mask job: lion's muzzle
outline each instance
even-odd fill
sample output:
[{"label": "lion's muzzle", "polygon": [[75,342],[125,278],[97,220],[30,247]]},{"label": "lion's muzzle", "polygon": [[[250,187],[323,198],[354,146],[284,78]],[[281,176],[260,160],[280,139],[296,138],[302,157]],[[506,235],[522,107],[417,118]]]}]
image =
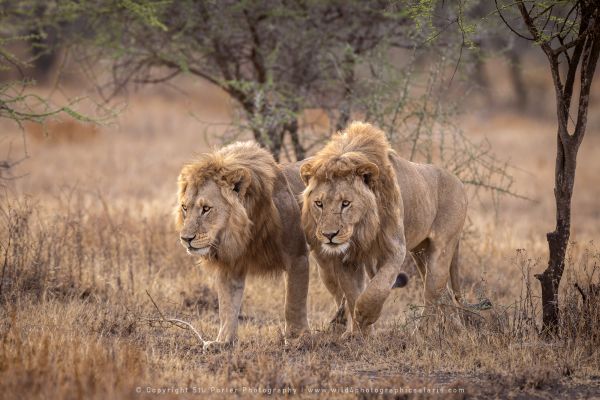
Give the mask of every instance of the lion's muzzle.
[{"label": "lion's muzzle", "polygon": [[335,255],[344,254],[349,249],[350,245],[349,241],[350,241],[352,234],[352,229],[335,229],[323,229],[317,230],[316,238],[321,242],[321,247],[324,254]]},{"label": "lion's muzzle", "polygon": [[208,254],[211,246],[210,239],[205,233],[200,235],[196,234],[187,236],[183,234],[180,237],[180,239],[182,244],[186,249],[189,254],[194,255],[204,255]]},{"label": "lion's muzzle", "polygon": [[330,243],[334,243],[333,239],[337,234],[338,236],[339,230],[338,230],[334,232],[321,232],[322,235],[328,239]]},{"label": "lion's muzzle", "polygon": [[196,235],[191,236],[191,237],[183,235],[181,235],[180,238],[181,241],[185,248],[186,247],[191,247],[191,242],[195,239]]}]

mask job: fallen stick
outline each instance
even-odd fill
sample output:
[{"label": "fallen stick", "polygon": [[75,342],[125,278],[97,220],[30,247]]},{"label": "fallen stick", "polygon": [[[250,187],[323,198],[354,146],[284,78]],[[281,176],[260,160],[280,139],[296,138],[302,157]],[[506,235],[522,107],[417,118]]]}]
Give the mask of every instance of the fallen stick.
[{"label": "fallen stick", "polygon": [[200,333],[189,323],[185,321],[179,319],[171,318],[166,318],[159,308],[154,300],[146,289],[146,293],[150,300],[153,304],[160,316],[162,320],[175,326],[181,329],[190,330],[194,333],[201,343],[203,347],[206,345],[206,341],[204,341]]}]

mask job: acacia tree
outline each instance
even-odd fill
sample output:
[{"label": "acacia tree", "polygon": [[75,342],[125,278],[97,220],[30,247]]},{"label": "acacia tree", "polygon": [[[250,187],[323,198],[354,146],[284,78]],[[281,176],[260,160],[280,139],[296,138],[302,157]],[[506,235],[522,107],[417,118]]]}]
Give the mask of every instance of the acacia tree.
[{"label": "acacia tree", "polygon": [[299,136],[298,118],[305,108],[325,108],[331,104],[340,105],[340,126],[349,118],[350,93],[358,56],[364,55],[388,39],[403,37],[405,31],[414,29],[406,10],[382,0],[356,1],[223,1],[213,2],[188,0],[178,1],[125,1],[98,0],[84,3],[57,2],[56,15],[68,15],[71,22],[82,21],[83,32],[78,38],[85,48],[93,48],[92,53],[99,49],[105,57],[112,60],[111,92],[121,89],[130,83],[155,83],[168,81],[185,72],[206,80],[226,91],[243,111],[247,125],[258,143],[267,148],[279,159],[284,138],[289,135],[297,160],[305,157],[305,149]]},{"label": "acacia tree", "polygon": [[[558,290],[564,269],[566,249],[569,241],[571,225],[571,202],[575,180],[578,151],[585,135],[587,120],[590,91],[600,52],[600,2],[593,0],[561,1],[534,1],[518,0],[505,5],[496,4],[500,16],[513,33],[536,44],[542,49],[548,60],[555,90],[557,111],[557,147],[555,169],[555,183],[556,225],[554,231],[547,234],[550,255],[547,267],[543,273],[535,275],[541,284],[543,312],[543,333],[558,333],[559,318]],[[523,30],[507,19],[504,12],[515,6],[522,22]],[[579,93],[574,104],[572,103],[579,70]]]},{"label": "acacia tree", "polygon": [[[231,125],[234,139],[240,133],[250,131],[258,143],[269,149],[278,161],[283,151],[288,160],[287,143],[291,144],[296,159],[303,159],[306,152],[327,138],[320,132],[308,133],[310,126],[301,126],[300,119],[305,109],[322,109],[329,115],[330,131],[342,129],[351,117],[365,119],[379,125],[398,148],[409,142],[407,157],[412,159],[439,162],[476,187],[489,189],[493,197],[510,191],[512,180],[505,167],[491,156],[486,143],[476,144],[469,142],[460,131],[450,125],[454,111],[441,102],[449,83],[443,72],[449,68],[457,69],[465,43],[466,24],[464,18],[468,8],[460,2],[458,6],[440,1],[403,0],[391,3],[386,0],[334,0],[218,1],[94,0],[85,2],[61,0],[23,0],[16,9],[33,10],[42,27],[51,26],[64,45],[72,50],[68,58],[96,76],[96,72],[109,71],[108,86],[98,85],[106,99],[133,84],[149,84],[166,82],[182,74],[191,75],[210,82],[227,92],[244,116]],[[391,55],[391,50],[404,49],[404,58],[401,65]],[[421,95],[418,83],[427,80],[427,91]]]},{"label": "acacia tree", "polygon": [[[43,79],[56,56],[53,40],[55,31],[53,24],[56,20],[45,15],[45,3],[34,0],[27,0],[19,2],[0,0],[0,119],[13,121],[23,132],[23,123],[28,122],[42,124],[49,118],[62,115],[86,122],[101,122],[103,117],[95,118],[81,114],[76,109],[76,105],[81,99],[70,100],[64,105],[55,105],[47,98],[30,89],[36,84],[35,77]],[[11,152],[12,147],[8,145],[8,151],[0,160],[0,187],[4,185],[2,181],[16,178],[12,172],[15,167],[27,159],[28,155],[25,135],[23,133],[20,153],[16,156]]]}]

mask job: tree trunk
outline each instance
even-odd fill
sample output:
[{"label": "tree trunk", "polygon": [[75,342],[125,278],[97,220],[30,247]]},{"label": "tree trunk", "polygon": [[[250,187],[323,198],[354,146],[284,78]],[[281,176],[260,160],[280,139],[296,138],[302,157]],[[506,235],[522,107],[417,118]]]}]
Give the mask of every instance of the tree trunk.
[{"label": "tree trunk", "polygon": [[542,292],[543,318],[543,334],[548,335],[554,335],[558,333],[559,319],[558,291],[564,268],[566,251],[570,237],[571,203],[576,167],[577,146],[569,140],[565,144],[561,139],[561,135],[559,131],[557,141],[557,154],[555,170],[555,185],[556,225],[555,230],[546,234],[549,248],[549,260],[547,269],[541,274],[535,276],[540,281]]},{"label": "tree trunk", "polygon": [[353,54],[346,54],[342,63],[343,85],[344,85],[343,96],[339,109],[339,115],[336,124],[336,131],[341,131],[346,128],[351,116],[352,110],[352,99],[355,82],[355,76],[354,72],[355,64],[355,59]]},{"label": "tree trunk", "polygon": [[252,130],[255,141],[262,147],[270,151],[274,158],[276,162],[280,162],[280,155],[282,146],[282,142],[284,129],[282,128],[277,129],[273,128],[269,129],[265,132],[258,128],[253,128]]},{"label": "tree trunk", "polygon": [[[554,231],[547,234],[549,249],[549,259],[548,266],[544,272],[535,276],[541,283],[543,312],[543,334],[552,336],[559,332],[559,314],[558,291],[565,265],[565,257],[570,235],[571,211],[571,204],[576,168],[577,153],[585,134],[591,86],[600,54],[600,4],[595,0],[579,1],[574,7],[579,7],[573,24],[578,27],[578,33],[574,33],[570,27],[565,28],[565,22],[553,38],[548,39],[540,33],[546,26],[540,28],[530,13],[536,6],[526,7],[524,0],[517,0],[516,4],[531,36],[529,40],[537,42],[548,58],[552,75],[556,97],[558,127],[557,136],[557,155],[555,169],[555,182],[556,226]],[[569,134],[569,121],[573,119],[569,114],[576,76],[580,70],[580,87],[576,119],[573,134]],[[566,62],[567,68],[563,81],[560,70],[560,64]],[[554,37],[560,46],[553,47]],[[547,10],[551,16],[553,4]]]},{"label": "tree trunk", "polygon": [[297,161],[303,160],[305,157],[305,150],[300,142],[299,137],[298,128],[299,130],[298,124],[298,120],[294,119],[287,127],[287,131],[289,132],[291,140],[293,145],[294,151],[295,156]]},{"label": "tree trunk", "polygon": [[[547,234],[550,255],[548,267],[543,273],[536,276],[540,281],[542,289],[543,319],[543,333],[550,336],[558,333],[559,321],[558,291],[564,268],[564,263],[566,251],[570,235],[571,211],[571,202],[575,177],[577,153],[584,136],[586,127],[590,90],[600,52],[600,14],[600,8],[597,8],[593,33],[576,45],[574,51],[573,58],[569,59],[569,66],[564,87],[560,79],[559,62],[552,49],[545,49],[550,61],[557,101],[558,132],[557,137],[557,154],[555,172],[556,227],[554,231]],[[579,96],[577,117],[573,134],[569,134],[568,129],[569,113],[576,72],[581,57],[581,86]]]},{"label": "tree trunk", "polygon": [[510,73],[512,86],[516,97],[516,104],[517,110],[522,112],[527,109],[528,101],[528,97],[527,88],[523,76],[522,69],[521,56],[516,49],[512,48],[509,52],[510,64]]}]

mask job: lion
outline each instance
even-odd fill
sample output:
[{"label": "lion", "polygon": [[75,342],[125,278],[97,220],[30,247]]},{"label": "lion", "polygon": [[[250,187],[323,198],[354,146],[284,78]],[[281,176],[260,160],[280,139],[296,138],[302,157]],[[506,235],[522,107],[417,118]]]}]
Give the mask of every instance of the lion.
[{"label": "lion", "polygon": [[183,167],[178,179],[178,203],[176,211],[176,223],[179,230],[181,243],[189,254],[199,257],[203,265],[216,274],[216,284],[218,295],[220,327],[217,339],[206,343],[205,348],[220,347],[237,339],[238,319],[247,275],[271,275],[286,271],[285,320],[286,338],[308,331],[308,324],[306,307],[309,277],[308,248],[300,222],[300,209],[284,175],[270,153],[251,142],[236,142],[211,153],[204,154],[197,160]]},{"label": "lion", "polygon": [[382,131],[367,123],[353,122],[344,131],[332,138],[324,148],[300,166],[300,176],[306,187],[302,194],[302,225],[313,255],[317,260],[322,281],[335,298],[338,305],[345,303],[348,322],[344,335],[367,334],[380,315],[384,303],[398,278],[408,251],[412,255],[420,275],[424,282],[424,295],[426,306],[437,306],[449,280],[455,304],[462,304],[458,273],[458,250],[467,210],[467,197],[462,183],[456,176],[434,165],[414,163],[401,158],[391,147]]}]

